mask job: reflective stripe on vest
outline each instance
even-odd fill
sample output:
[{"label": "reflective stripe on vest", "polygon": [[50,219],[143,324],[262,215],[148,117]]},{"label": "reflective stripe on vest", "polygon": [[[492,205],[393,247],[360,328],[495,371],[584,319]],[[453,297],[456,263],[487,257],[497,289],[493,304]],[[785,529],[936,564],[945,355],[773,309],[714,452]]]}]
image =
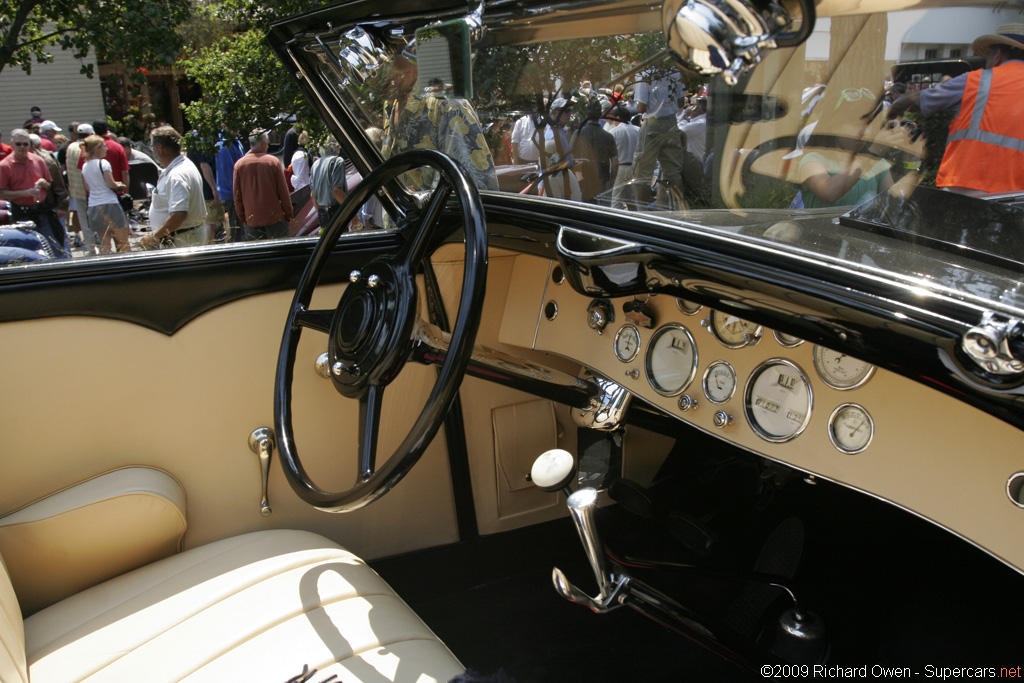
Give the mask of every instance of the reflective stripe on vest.
[{"label": "reflective stripe on vest", "polygon": [[990,192],[1024,190],[1024,139],[1021,132],[1021,122],[1024,118],[1024,62],[1012,61],[993,68],[970,73],[965,84],[961,109],[951,124],[946,150],[936,178],[936,185],[942,187],[961,187]]}]

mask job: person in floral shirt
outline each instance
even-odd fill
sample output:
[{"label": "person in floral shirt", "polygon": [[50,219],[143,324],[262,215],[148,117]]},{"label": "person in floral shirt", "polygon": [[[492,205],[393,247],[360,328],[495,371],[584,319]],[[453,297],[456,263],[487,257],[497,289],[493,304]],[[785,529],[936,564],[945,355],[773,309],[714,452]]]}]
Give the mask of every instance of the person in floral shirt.
[{"label": "person in floral shirt", "polygon": [[[387,158],[411,149],[431,149],[441,151],[456,161],[468,174],[479,190],[498,190],[498,184],[493,161],[480,121],[471,103],[466,99],[439,97],[432,94],[428,88],[418,92],[416,86],[417,70],[413,56],[408,50],[395,57],[391,75],[392,94],[396,97],[386,106],[382,144],[383,156]],[[410,186],[424,189],[434,184],[433,169],[418,169],[407,174],[406,180]]]}]

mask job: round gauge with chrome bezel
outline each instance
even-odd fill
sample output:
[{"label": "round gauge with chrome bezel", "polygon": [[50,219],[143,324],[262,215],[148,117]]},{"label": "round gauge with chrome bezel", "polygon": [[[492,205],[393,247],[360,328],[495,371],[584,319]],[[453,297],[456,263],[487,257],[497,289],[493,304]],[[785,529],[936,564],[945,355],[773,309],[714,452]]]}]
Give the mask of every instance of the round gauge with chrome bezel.
[{"label": "round gauge with chrome bezel", "polygon": [[614,352],[616,357],[623,362],[631,362],[637,355],[640,348],[640,336],[636,327],[630,324],[625,324],[617,332],[614,339]]},{"label": "round gauge with chrome bezel", "polygon": [[751,426],[760,437],[771,442],[779,443],[791,440],[803,432],[810,420],[813,402],[811,386],[806,376],[798,366],[788,360],[776,358],[764,362],[756,368],[748,379],[745,389],[744,411]]},{"label": "round gauge with chrome bezel", "polygon": [[692,337],[688,330],[680,325],[673,323],[659,328],[651,338],[646,354],[645,368],[650,385],[658,393],[665,396],[674,396],[685,390],[692,380],[696,372],[697,360],[697,351]]},{"label": "round gauge with chrome bezel", "polygon": [[732,314],[713,310],[708,320],[709,329],[722,344],[730,348],[741,348],[758,344],[763,334],[763,329],[760,325],[747,321]]},{"label": "round gauge with chrome bezel", "polygon": [[704,393],[711,402],[717,404],[723,404],[732,398],[737,385],[737,377],[734,369],[729,363],[723,360],[719,360],[710,364],[703,375],[703,383]]},{"label": "round gauge with chrome bezel", "polygon": [[676,303],[679,310],[686,315],[691,316],[696,314],[702,310],[703,306],[686,300],[681,298],[676,298]]},{"label": "round gauge with chrome bezel", "polygon": [[829,437],[837,449],[848,454],[855,454],[864,451],[871,442],[874,432],[874,423],[868,411],[858,404],[848,403],[838,406],[829,418]]},{"label": "round gauge with chrome bezel", "polygon": [[814,364],[819,377],[829,386],[838,390],[850,390],[861,386],[869,380],[875,369],[871,364],[848,355],[820,346],[815,345],[813,353]]},{"label": "round gauge with chrome bezel", "polygon": [[773,333],[776,340],[781,346],[788,348],[794,348],[804,343],[804,340],[795,336],[775,330]]}]

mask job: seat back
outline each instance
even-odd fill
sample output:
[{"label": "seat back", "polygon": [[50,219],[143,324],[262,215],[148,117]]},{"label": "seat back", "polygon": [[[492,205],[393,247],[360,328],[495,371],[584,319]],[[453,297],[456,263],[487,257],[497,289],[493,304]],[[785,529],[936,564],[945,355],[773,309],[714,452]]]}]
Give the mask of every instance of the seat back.
[{"label": "seat back", "polygon": [[1,556],[0,559],[0,681],[7,683],[29,683],[26,655],[24,627],[21,609]]}]

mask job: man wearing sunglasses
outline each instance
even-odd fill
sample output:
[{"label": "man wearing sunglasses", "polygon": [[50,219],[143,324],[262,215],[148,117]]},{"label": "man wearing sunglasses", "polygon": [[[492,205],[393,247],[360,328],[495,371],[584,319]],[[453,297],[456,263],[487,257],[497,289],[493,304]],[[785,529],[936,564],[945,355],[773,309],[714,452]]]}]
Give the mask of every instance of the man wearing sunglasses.
[{"label": "man wearing sunglasses", "polygon": [[35,222],[37,231],[49,240],[55,254],[59,257],[70,256],[64,248],[65,238],[64,230],[55,213],[55,204],[50,192],[52,178],[46,163],[42,157],[31,152],[30,134],[25,129],[14,129],[11,134],[13,153],[0,160],[0,198],[10,201],[13,218],[18,221],[27,220]]}]

